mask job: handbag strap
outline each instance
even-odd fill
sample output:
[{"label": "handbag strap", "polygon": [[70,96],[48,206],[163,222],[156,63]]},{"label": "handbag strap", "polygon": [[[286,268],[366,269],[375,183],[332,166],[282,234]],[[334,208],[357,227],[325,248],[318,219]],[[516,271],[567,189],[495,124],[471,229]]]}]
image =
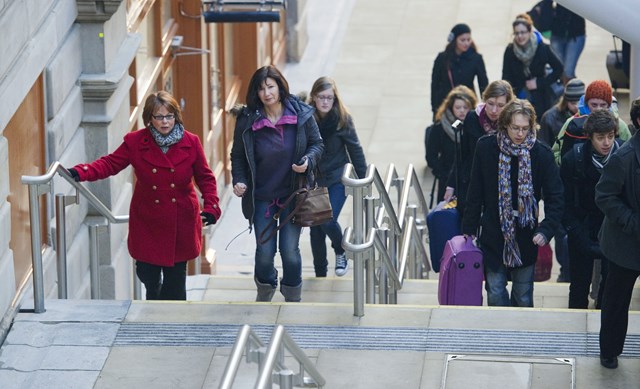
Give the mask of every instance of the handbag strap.
[{"label": "handbag strap", "polygon": [[[273,215],[272,219],[267,226],[261,233],[258,239],[258,244],[263,244],[273,238],[277,231],[281,230],[290,220],[294,218],[296,213],[300,208],[307,197],[309,193],[308,188],[300,188],[291,194],[287,199],[280,210],[279,210]],[[303,201],[297,202],[295,207],[276,227],[276,224],[283,212],[296,197],[297,195],[305,193]],[[269,233],[265,238],[268,231]]]},{"label": "handbag strap", "polygon": [[455,86],[453,80],[451,68],[450,67],[446,70],[448,71],[448,76],[452,90]]}]

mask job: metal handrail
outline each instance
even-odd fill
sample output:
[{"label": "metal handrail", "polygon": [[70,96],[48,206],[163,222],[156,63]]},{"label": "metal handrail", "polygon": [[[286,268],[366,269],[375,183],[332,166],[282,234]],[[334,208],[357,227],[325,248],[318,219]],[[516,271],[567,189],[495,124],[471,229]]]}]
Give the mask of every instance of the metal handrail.
[{"label": "metal handrail", "polygon": [[247,360],[252,360],[251,357],[253,350],[250,346],[254,345],[258,347],[258,349],[263,349],[265,346],[260,337],[249,327],[251,326],[245,324],[240,329],[223,373],[219,388],[222,389],[228,389],[232,388],[242,357],[243,352],[246,348],[247,354]]},{"label": "metal handrail", "polygon": [[[310,382],[305,380],[304,371],[308,372],[313,383],[322,388],[327,382],[317,370],[314,365],[304,352],[287,333],[282,325],[278,325],[272,334],[268,350],[262,341],[249,325],[245,324],[240,329],[228,360],[220,382],[219,389],[231,389],[245,350],[247,362],[258,362],[260,371],[254,388],[270,388],[273,381],[273,370],[277,367],[280,378],[279,386],[283,388],[292,387],[294,384],[298,386],[307,386]],[[284,364],[283,345],[300,364],[300,371],[298,375],[294,375]]]},{"label": "metal handrail", "polygon": [[[354,316],[364,316],[364,294],[368,303],[374,303],[376,277],[378,282],[381,302],[396,303],[396,291],[401,289],[404,279],[408,276],[422,278],[424,270],[431,271],[428,255],[422,243],[424,236],[426,219],[429,209],[413,165],[409,164],[405,178],[399,178],[394,165],[390,165],[384,183],[373,163],[368,166],[366,176],[361,179],[352,178],[354,170],[352,164],[346,164],[343,171],[342,182],[353,197],[353,226],[345,229],[342,245],[345,250],[352,253],[354,262]],[[393,185],[399,188],[398,213],[396,214],[389,192]],[[423,213],[418,217],[417,212],[418,206],[409,205],[409,199],[412,189]],[[375,274],[375,257],[376,249],[380,256],[382,266],[378,278]],[[374,186],[380,198],[374,200],[363,193],[371,194]],[[379,201],[377,212],[369,211],[375,201]],[[381,235],[389,231],[388,241],[389,249]],[[387,292],[387,276],[391,278],[392,284]],[[398,241],[400,242],[399,256],[396,251]],[[389,228],[383,225],[385,220],[389,223]],[[364,281],[366,269],[366,295]],[[407,266],[411,259],[414,266]],[[412,209],[412,214],[408,214],[408,209]]]},{"label": "metal handrail", "polygon": [[[280,382],[280,387],[304,386],[304,371],[307,371],[316,385],[321,389],[327,383],[311,361],[284,329],[283,325],[278,325],[272,335],[266,354],[265,361],[255,386],[256,389],[270,388],[272,380],[272,371],[278,362],[283,362],[284,356],[282,347],[286,348],[300,364],[301,371],[299,375],[294,376],[288,372],[283,372],[282,377],[289,377],[290,381]],[[298,378],[298,382],[292,383],[293,378]]]},{"label": "metal handrail", "polygon": [[[114,224],[129,222],[129,215],[116,216],[90,191],[81,184],[73,179],[68,170],[61,165],[59,161],[52,163],[44,175],[32,176],[23,175],[20,179],[22,183],[29,186],[30,215],[31,229],[34,305],[34,313],[40,313],[45,312],[44,301],[44,280],[41,248],[42,244],[40,235],[41,225],[39,196],[51,192],[52,188],[51,182],[57,173],[76,189],[76,203],[81,193],[97,211],[110,222]],[[67,232],[63,229],[57,231],[58,237],[58,242],[64,241]],[[66,252],[62,252],[62,247],[57,247],[58,254],[65,257],[57,263],[66,263]],[[64,217],[64,199],[62,199],[62,213],[56,217]],[[61,270],[66,274],[66,269]],[[97,258],[95,260],[97,266]]]}]

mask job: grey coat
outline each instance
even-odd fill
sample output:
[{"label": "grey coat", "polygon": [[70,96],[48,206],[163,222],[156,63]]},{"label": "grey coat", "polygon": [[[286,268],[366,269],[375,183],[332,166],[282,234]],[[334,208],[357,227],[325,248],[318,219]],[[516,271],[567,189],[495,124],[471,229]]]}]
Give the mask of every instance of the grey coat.
[{"label": "grey coat", "polygon": [[595,199],[597,206],[601,209],[605,216],[599,235],[601,250],[609,260],[624,268],[640,271],[640,136],[637,132],[630,140],[620,147],[605,166],[603,173],[596,187]]}]

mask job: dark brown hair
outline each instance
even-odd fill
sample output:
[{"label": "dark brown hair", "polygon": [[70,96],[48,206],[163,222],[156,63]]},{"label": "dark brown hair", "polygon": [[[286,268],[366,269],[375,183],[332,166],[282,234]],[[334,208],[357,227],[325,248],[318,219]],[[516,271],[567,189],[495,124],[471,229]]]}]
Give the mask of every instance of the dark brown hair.
[{"label": "dark brown hair", "polygon": [[617,136],[618,132],[618,120],[613,113],[606,109],[604,110],[599,110],[591,112],[587,118],[585,122],[583,127],[584,133],[590,137],[596,133],[608,133],[614,130],[614,135]]},{"label": "dark brown hair", "polygon": [[263,106],[258,94],[261,87],[267,78],[273,79],[277,84],[279,91],[279,97],[281,102],[290,96],[288,83],[280,71],[274,66],[269,65],[260,68],[255,71],[249,83],[246,96],[246,101],[247,107],[251,110],[261,109]]},{"label": "dark brown hair", "polygon": [[183,124],[181,108],[175,98],[169,93],[165,91],[160,91],[151,94],[146,98],[142,115],[144,123],[148,125],[151,121],[153,115],[159,107],[164,106],[171,114],[175,115],[175,119],[176,123]]},{"label": "dark brown hair", "polygon": [[502,80],[495,80],[490,83],[485,89],[482,93],[482,98],[485,102],[491,98],[505,96],[507,103],[514,99],[514,95],[513,90],[511,85],[508,81]]}]

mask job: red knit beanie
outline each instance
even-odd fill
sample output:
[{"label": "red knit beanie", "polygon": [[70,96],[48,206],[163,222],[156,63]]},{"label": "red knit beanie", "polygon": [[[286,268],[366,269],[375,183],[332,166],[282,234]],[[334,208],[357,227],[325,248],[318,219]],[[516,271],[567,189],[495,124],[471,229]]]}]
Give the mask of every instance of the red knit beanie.
[{"label": "red knit beanie", "polygon": [[605,101],[610,106],[612,103],[612,89],[609,83],[603,80],[596,80],[589,84],[586,91],[584,100],[587,104],[590,99],[597,98]]}]

